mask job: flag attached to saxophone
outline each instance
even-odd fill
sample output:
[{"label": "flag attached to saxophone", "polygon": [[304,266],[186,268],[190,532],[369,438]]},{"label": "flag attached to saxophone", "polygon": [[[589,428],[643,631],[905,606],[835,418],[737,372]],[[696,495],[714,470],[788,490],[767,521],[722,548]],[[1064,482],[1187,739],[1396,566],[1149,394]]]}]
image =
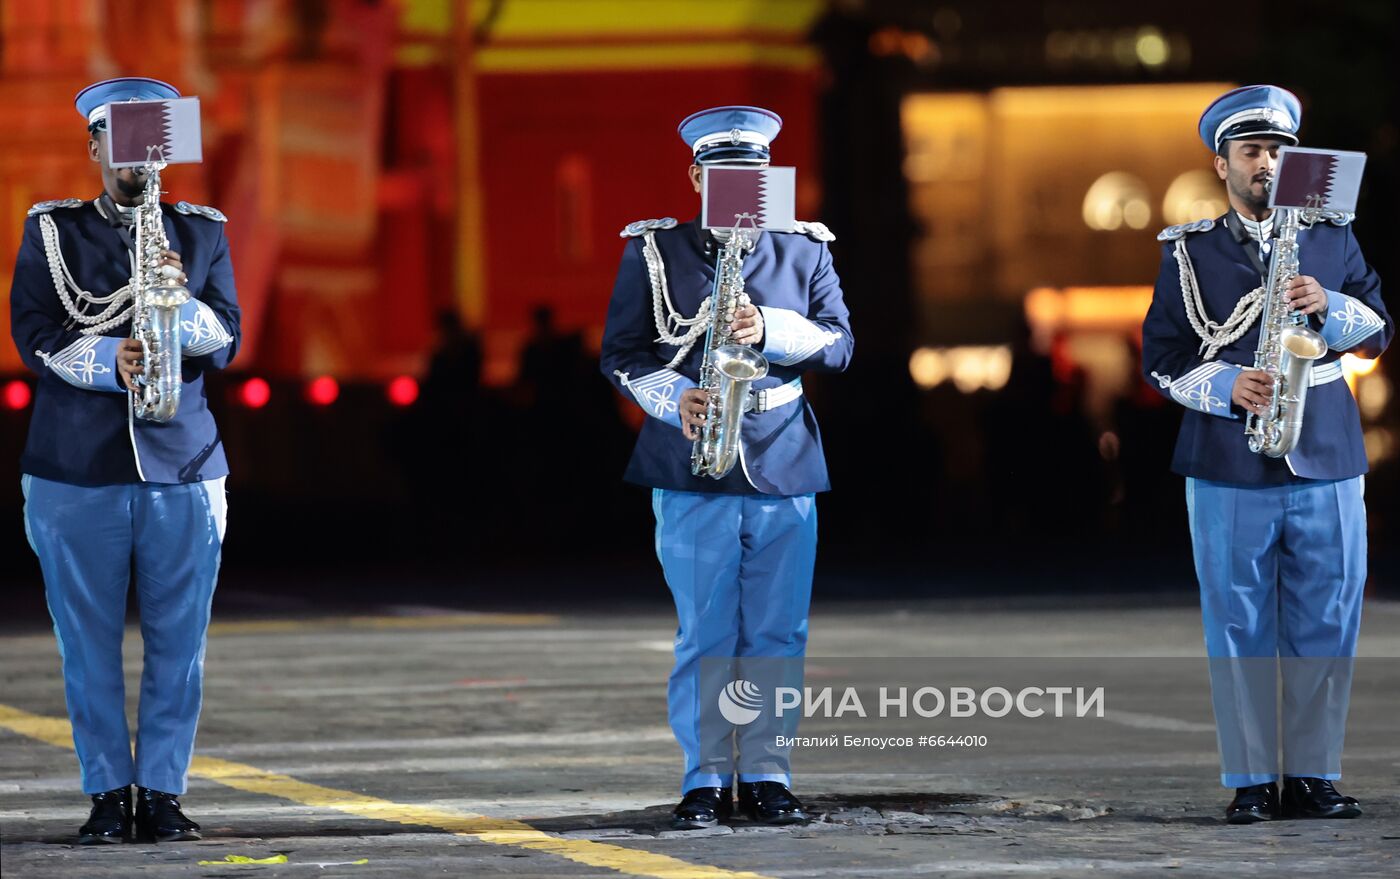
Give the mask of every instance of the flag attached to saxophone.
[{"label": "flag attached to saxophone", "polygon": [[190,97],[166,100],[130,101],[114,101],[107,106],[109,164],[115,168],[141,166],[159,161],[169,164],[202,162],[202,152],[199,98]]},{"label": "flag attached to saxophone", "polygon": [[702,166],[702,215],[704,228],[713,229],[750,228],[759,230],[792,231],[795,226],[795,167],[738,168],[734,167]]},{"label": "flag attached to saxophone", "polygon": [[1269,207],[1284,208],[1316,209],[1348,213],[1355,213],[1360,183],[1366,160],[1366,153],[1284,146],[1279,148],[1278,163],[1270,193]]}]

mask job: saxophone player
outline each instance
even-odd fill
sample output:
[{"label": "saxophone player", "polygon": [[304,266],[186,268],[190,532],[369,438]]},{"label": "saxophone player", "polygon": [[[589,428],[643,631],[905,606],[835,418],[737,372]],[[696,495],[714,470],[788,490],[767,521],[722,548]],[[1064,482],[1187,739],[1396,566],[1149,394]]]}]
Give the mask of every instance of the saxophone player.
[{"label": "saxophone player", "polygon": [[[817,534],[815,494],[830,488],[814,413],[801,392],[804,371],[840,372],[846,368],[854,347],[846,308],[827,242],[834,238],[820,223],[801,224],[795,233],[762,232],[743,261],[744,291],[751,301],[715,318],[728,323],[733,343],[752,346],[768,358],[768,373],[752,385],[754,409],[741,417],[740,464],[719,477],[692,474],[692,445],[705,418],[707,397],[699,382],[705,344],[704,302],[712,293],[725,235],[705,230],[699,217],[684,224],[670,218],[634,222],[621,232],[626,242],[606,320],[601,357],[601,371],[648,414],[623,479],[652,489],[657,553],[678,614],[674,667],[668,684],[669,721],[686,760],[680,800],[671,820],[677,830],[710,827],[733,814],[731,738],[715,741],[702,730],[699,672],[701,658],[779,657],[799,661],[804,653]],[[691,150],[690,180],[699,193],[702,166],[765,166],[782,120],[762,108],[727,106],[697,112],[680,123],[679,133]],[[801,803],[792,795],[785,754],[761,771],[738,771],[738,808],[754,821],[778,824],[806,821]],[[763,750],[758,724],[740,729],[736,744],[741,756]]]},{"label": "saxophone player", "polygon": [[[1161,270],[1143,327],[1143,371],[1152,385],[1186,408],[1171,468],[1186,478],[1186,497],[1201,599],[1224,786],[1236,789],[1225,818],[1236,825],[1277,818],[1348,818],[1360,815],[1359,802],[1336,791],[1351,669],[1358,632],[1367,559],[1363,482],[1367,464],[1358,412],[1337,360],[1344,351],[1372,359],[1384,351],[1394,332],[1377,276],[1362,256],[1348,215],[1326,214],[1297,234],[1298,274],[1277,294],[1325,340],[1330,351],[1312,366],[1303,421],[1296,447],[1280,458],[1252,452],[1243,427],[1248,415],[1264,415],[1272,386],[1267,374],[1250,367],[1260,338],[1259,319],[1276,233],[1267,195],[1280,145],[1295,145],[1302,112],[1296,96],[1277,86],[1257,85],[1233,90],[1209,104],[1198,128],[1228,195],[1229,210],[1221,217],[1168,228],[1157,236],[1163,244]],[[1281,710],[1274,702],[1280,669],[1284,686]],[[1281,717],[1282,742],[1274,732]]]},{"label": "saxophone player", "polygon": [[[162,206],[168,245],[153,272],[193,294],[180,310],[183,391],[175,417],[161,424],[132,416],[132,391],[145,370],[141,343],[131,336],[134,215],[145,196],[144,174],[110,167],[106,149],[106,106],[109,102],[178,98],[173,86],[146,78],[122,78],[93,84],[79,93],[75,103],[88,128],[88,153],[104,184],[97,198],[43,202],[30,208],[11,286],[11,332],[21,358],[38,376],[32,419],[21,464],[26,532],[39,561],[62,658],[66,700],[84,792],[92,796],[91,816],[78,832],[81,844],[119,843],[132,838],[168,841],[199,838],[199,827],[180,811],[201,703],[205,639],[224,531],[226,458],[204,393],[204,372],[226,367],[238,349],[240,318],[222,213],[189,203]],[[140,610],[144,657],[134,757],[125,706],[121,650],[128,590],[134,587]]]}]

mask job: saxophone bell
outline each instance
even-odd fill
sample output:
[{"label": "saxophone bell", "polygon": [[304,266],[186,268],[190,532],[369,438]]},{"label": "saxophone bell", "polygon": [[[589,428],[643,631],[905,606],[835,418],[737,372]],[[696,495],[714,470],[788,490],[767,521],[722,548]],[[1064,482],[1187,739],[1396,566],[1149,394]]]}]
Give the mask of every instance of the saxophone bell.
[{"label": "saxophone bell", "polygon": [[1275,458],[1284,457],[1295,448],[1300,437],[1313,364],[1328,353],[1329,347],[1321,335],[1312,329],[1302,326],[1290,326],[1280,332],[1279,373],[1273,377],[1273,390],[1270,407],[1257,432],[1250,439],[1251,451]]},{"label": "saxophone bell", "polygon": [[714,375],[713,388],[708,388],[706,421],[692,454],[692,474],[720,478],[728,474],[738,461],[742,417],[749,408],[750,390],[752,383],[766,376],[768,371],[768,361],[762,354],[749,347],[741,345],[724,345],[710,352],[710,364]]}]

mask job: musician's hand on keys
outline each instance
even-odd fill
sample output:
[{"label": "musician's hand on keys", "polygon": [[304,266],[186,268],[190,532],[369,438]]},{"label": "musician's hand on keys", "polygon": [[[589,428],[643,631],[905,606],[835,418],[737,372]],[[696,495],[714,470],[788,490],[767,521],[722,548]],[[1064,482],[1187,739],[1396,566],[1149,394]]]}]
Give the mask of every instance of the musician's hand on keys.
[{"label": "musician's hand on keys", "polygon": [[758,308],[752,305],[737,307],[734,312],[734,318],[730,325],[732,333],[732,341],[737,344],[757,346],[761,343],[764,332],[764,328],[762,315]]},{"label": "musician's hand on keys", "polygon": [[693,388],[683,391],[679,401],[679,413],[684,436],[689,440],[694,440],[698,438],[698,429],[704,424],[707,404],[707,392],[700,388]]},{"label": "musician's hand on keys", "polygon": [[140,340],[130,338],[121,340],[117,352],[117,367],[123,383],[128,389],[137,390],[135,378],[144,373],[143,350]]},{"label": "musician's hand on keys", "polygon": [[1232,389],[1232,402],[1255,414],[1263,414],[1268,404],[1272,391],[1272,386],[1267,374],[1260,370],[1244,370],[1237,378]]},{"label": "musician's hand on keys", "polygon": [[167,250],[163,252],[160,264],[162,267],[169,266],[174,268],[174,273],[165,273],[167,277],[175,280],[182,285],[186,284],[188,279],[186,275],[183,271],[183,264],[180,254],[172,250]]},{"label": "musician's hand on keys", "polygon": [[1313,276],[1298,275],[1291,281],[1287,295],[1293,310],[1305,314],[1312,314],[1326,309],[1328,304],[1327,293]]}]

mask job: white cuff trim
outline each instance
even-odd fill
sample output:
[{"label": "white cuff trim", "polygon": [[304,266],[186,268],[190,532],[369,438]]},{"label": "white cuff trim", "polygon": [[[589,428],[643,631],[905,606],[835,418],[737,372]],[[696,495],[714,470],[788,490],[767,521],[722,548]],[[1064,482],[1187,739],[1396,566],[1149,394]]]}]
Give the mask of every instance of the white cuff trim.
[{"label": "white cuff trim", "polygon": [[1328,314],[1321,333],[1331,349],[1338,351],[1349,350],[1384,327],[1384,320],[1372,309],[1354,297],[1328,289]]},{"label": "white cuff trim", "polygon": [[232,342],[232,337],[211,307],[199,300],[191,299],[181,306],[180,324],[183,356],[188,357],[202,356],[224,348]]},{"label": "white cuff trim", "polygon": [[824,329],[793,310],[767,306],[758,306],[764,321],[764,343],[761,351],[772,364],[787,366],[795,365],[813,356],[824,348],[829,347],[841,339],[841,333]]},{"label": "white cuff trim", "polygon": [[120,393],[126,391],[119,383],[115,367],[116,353],[122,339],[108,336],[84,336],[55,354],[36,351],[36,355],[63,380],[79,388]]},{"label": "white cuff trim", "polygon": [[635,380],[630,379],[625,372],[614,371],[624,387],[628,389],[641,407],[650,415],[679,429],[681,425],[679,414],[679,398],[686,389],[697,387],[697,383],[673,369],[661,369]]},{"label": "white cuff trim", "polygon": [[1167,381],[1172,398],[1183,405],[1204,413],[1233,419],[1237,418],[1231,410],[1230,404],[1234,381],[1242,370],[1239,366],[1218,361],[1206,361],[1179,378],[1172,380],[1168,377],[1159,377],[1159,382]]}]

